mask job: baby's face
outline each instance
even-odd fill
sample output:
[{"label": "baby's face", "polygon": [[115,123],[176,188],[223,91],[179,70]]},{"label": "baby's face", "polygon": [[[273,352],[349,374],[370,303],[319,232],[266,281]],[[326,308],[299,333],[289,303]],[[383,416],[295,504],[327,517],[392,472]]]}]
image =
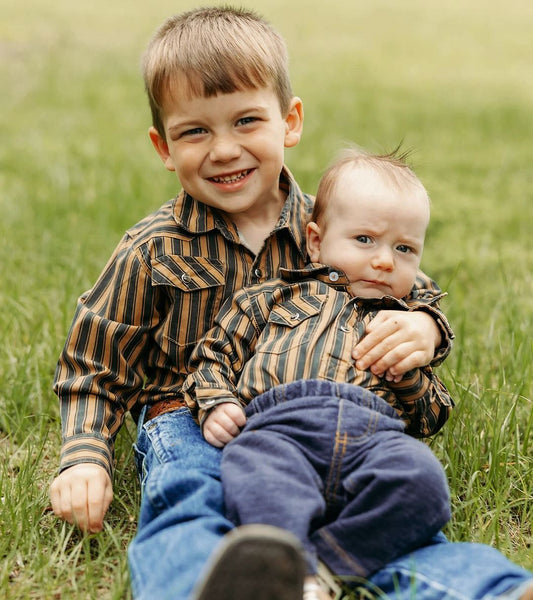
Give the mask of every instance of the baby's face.
[{"label": "baby's face", "polygon": [[405,192],[396,190],[393,185],[371,169],[357,167],[343,170],[327,206],[323,224],[320,228],[320,241],[310,253],[311,260],[336,267],[347,275],[354,295],[367,298],[378,298],[386,295],[401,298],[409,294],[413,286],[421,260],[426,230],[429,219],[429,209],[427,196],[421,185],[420,190],[411,186]]}]

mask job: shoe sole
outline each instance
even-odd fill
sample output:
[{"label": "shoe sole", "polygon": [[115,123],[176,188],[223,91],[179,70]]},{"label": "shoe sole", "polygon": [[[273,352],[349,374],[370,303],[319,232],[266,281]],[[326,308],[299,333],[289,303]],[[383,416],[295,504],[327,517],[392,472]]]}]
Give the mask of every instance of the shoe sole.
[{"label": "shoe sole", "polygon": [[306,566],[302,547],[300,543],[292,534],[276,527],[264,525],[244,525],[233,530],[225,536],[215,552],[208,571],[197,589],[197,594],[193,596],[194,600],[302,600],[304,579],[306,574]]}]

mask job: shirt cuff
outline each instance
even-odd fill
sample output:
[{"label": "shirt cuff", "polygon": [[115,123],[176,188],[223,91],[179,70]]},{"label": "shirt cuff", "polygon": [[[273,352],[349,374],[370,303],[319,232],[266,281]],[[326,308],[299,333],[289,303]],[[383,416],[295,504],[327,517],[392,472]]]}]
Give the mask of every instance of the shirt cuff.
[{"label": "shirt cuff", "polygon": [[65,439],[62,445],[59,470],[60,472],[74,465],[86,463],[97,464],[103,467],[112,478],[113,474],[113,449],[109,446],[108,441],[104,438],[99,436],[83,434],[79,434]]},{"label": "shirt cuff", "polygon": [[434,358],[430,361],[429,366],[435,367],[441,364],[447,357],[450,354],[455,336],[449,323],[444,314],[438,309],[429,304],[419,304],[411,308],[411,311],[420,310],[426,312],[433,318],[439,329],[441,336],[441,343],[435,350]]}]

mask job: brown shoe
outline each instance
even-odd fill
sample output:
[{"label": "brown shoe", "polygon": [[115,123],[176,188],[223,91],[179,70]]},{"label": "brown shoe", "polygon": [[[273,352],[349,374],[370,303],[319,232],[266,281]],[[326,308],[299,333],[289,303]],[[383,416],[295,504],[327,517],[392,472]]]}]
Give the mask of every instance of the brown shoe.
[{"label": "brown shoe", "polygon": [[290,533],[282,529],[266,525],[247,525],[236,528],[226,535],[214,553],[206,575],[197,588],[192,600],[303,600],[303,584],[306,572],[306,566],[302,547],[299,541]]}]

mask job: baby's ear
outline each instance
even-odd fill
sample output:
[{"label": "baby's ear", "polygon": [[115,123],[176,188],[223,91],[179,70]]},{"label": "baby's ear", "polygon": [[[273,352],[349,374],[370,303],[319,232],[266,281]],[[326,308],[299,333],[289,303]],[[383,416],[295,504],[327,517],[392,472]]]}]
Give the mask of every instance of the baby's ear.
[{"label": "baby's ear", "polygon": [[302,99],[293,96],[287,116],[285,118],[286,126],[286,130],[284,144],[285,147],[290,148],[296,146],[300,140],[303,128],[303,122],[304,116]]},{"label": "baby's ear", "polygon": [[166,141],[157,130],[153,125],[149,130],[149,136],[153,146],[163,162],[166,168],[170,171],[175,171],[175,167],[170,154],[167,142]]},{"label": "baby's ear", "polygon": [[321,241],[320,234],[320,228],[316,223],[311,221],[307,225],[306,229],[307,251],[311,262],[319,262]]}]

